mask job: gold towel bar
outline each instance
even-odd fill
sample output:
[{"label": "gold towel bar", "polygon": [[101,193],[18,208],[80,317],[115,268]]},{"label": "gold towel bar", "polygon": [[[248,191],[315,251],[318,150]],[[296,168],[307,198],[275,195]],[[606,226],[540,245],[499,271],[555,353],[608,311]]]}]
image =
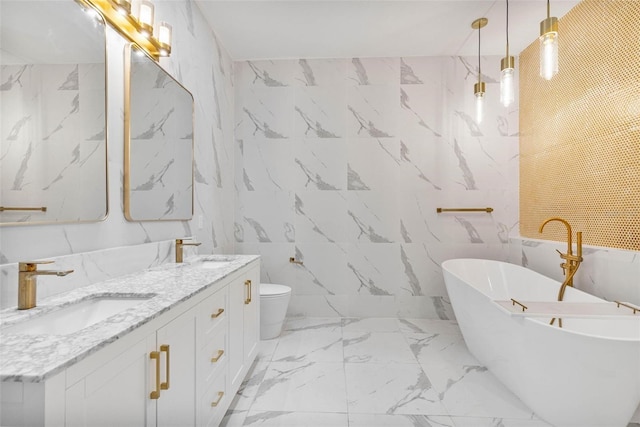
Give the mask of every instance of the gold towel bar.
[{"label": "gold towel bar", "polygon": [[484,212],[489,213],[493,212],[493,208],[489,207],[485,208],[438,208],[436,209],[437,213],[448,212]]},{"label": "gold towel bar", "polygon": [[636,312],[640,312],[640,309],[631,305],[619,301],[615,301],[615,304],[616,302],[618,309],[621,305],[630,309],[633,310],[633,314],[636,314]]},{"label": "gold towel bar", "polygon": [[47,207],[10,207],[0,206],[0,212],[7,211],[40,211],[45,212],[47,211]]}]

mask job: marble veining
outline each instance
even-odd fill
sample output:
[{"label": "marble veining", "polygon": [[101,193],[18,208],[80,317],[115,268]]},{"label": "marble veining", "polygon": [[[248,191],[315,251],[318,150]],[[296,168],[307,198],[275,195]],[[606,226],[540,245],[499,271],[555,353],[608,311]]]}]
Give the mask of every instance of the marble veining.
[{"label": "marble veining", "polygon": [[[169,310],[173,307],[212,286],[242,267],[256,261],[259,257],[247,255],[221,256],[217,255],[191,257],[183,264],[165,264],[136,273],[82,287],[41,301],[37,307],[29,310],[6,309],[0,312],[0,379],[4,381],[41,382],[90,355]],[[11,334],[3,332],[2,328],[51,312],[68,305],[96,296],[109,297],[122,297],[133,294],[137,296],[155,295],[132,309],[125,310],[91,326],[69,335],[43,335]],[[218,268],[202,268],[198,266],[204,261],[226,261],[230,263]]]}]

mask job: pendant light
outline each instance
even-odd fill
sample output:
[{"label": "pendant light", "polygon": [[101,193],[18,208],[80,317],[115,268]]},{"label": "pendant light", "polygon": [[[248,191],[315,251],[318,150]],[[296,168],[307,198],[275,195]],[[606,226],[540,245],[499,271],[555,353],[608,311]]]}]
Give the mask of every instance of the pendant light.
[{"label": "pendant light", "polygon": [[481,53],[480,49],[481,39],[481,28],[487,25],[489,19],[485,18],[479,18],[474,21],[471,25],[473,29],[478,29],[478,82],[474,84],[474,94],[476,98],[476,122],[481,123],[483,119],[484,113],[484,108],[485,82],[482,81],[481,76],[482,78],[480,58]]},{"label": "pendant light", "polygon": [[514,67],[515,62],[514,57],[509,55],[509,1],[506,0],[506,56],[501,61],[500,92],[500,100],[503,106],[507,107],[513,103],[515,97],[514,92]]},{"label": "pendant light", "polygon": [[547,80],[551,80],[558,72],[558,19],[555,17],[550,17],[550,0],[547,0],[547,18],[540,22],[540,35],[539,39],[540,43],[540,76]]}]

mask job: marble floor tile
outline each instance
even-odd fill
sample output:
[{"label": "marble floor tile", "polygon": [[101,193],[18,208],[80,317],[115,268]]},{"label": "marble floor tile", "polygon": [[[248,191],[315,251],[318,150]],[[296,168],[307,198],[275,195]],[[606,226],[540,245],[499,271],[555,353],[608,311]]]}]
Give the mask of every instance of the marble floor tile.
[{"label": "marble floor tile", "polygon": [[237,410],[247,410],[250,408],[267,371],[270,362],[255,361],[249,370],[236,395],[232,404],[232,407]]},{"label": "marble floor tile", "polygon": [[397,319],[393,318],[342,318],[342,328],[343,332],[398,332],[400,331]]},{"label": "marble floor tile", "polygon": [[553,426],[537,418],[525,420],[521,419],[498,418],[490,417],[481,418],[477,417],[452,417],[455,427],[553,427]]},{"label": "marble floor tile", "polygon": [[[249,411],[245,410],[229,409],[225,414],[219,426],[220,427],[239,427],[243,426],[246,417]],[[234,408],[234,403],[232,403],[230,408]]]},{"label": "marble floor tile", "polygon": [[390,414],[397,414],[448,415],[438,396],[437,392],[431,385],[429,380],[418,364],[406,364],[390,362],[385,364],[369,363],[345,363],[345,367],[349,413]]},{"label": "marble floor tile", "polygon": [[282,333],[279,339],[278,345],[272,357],[273,362],[343,362],[343,340],[341,332],[322,329],[318,330],[313,329],[311,330],[289,330]]},{"label": "marble floor tile", "polygon": [[272,362],[269,367],[259,388],[250,410],[268,411],[317,412],[347,412],[344,364],[339,362],[320,363],[312,362]]},{"label": "marble floor tile", "polygon": [[265,340],[261,340],[258,345],[258,352],[256,357],[256,361],[267,362],[271,361],[274,353],[277,347],[278,343],[278,339]]},{"label": "marble floor tile", "polygon": [[463,375],[466,366],[477,366],[481,364],[469,352],[462,336],[453,334],[438,334],[404,333],[405,337],[412,352],[435,387],[440,390],[445,389],[450,378],[456,378]]},{"label": "marble floor tile", "polygon": [[533,418],[533,412],[502,384],[484,366],[466,366],[462,375],[450,378],[447,382],[446,387],[438,389],[438,395],[450,416],[456,416],[493,417],[500,418],[529,419]]},{"label": "marble floor tile", "polygon": [[407,333],[448,334],[452,334],[461,335],[461,333],[458,325],[455,321],[451,320],[425,319],[397,319],[401,331]]},{"label": "marble floor tile", "polygon": [[367,414],[359,414],[349,413],[349,427],[456,427],[453,421],[450,417],[444,416],[408,415]]},{"label": "marble floor tile", "polygon": [[325,318],[317,317],[311,317],[309,318],[287,318],[283,326],[283,331],[307,331],[311,330],[336,331],[342,331],[342,318],[336,317]]},{"label": "marble floor tile", "polygon": [[396,332],[344,332],[344,361],[351,363],[383,363],[387,362],[410,363],[418,363],[402,333]]},{"label": "marble floor tile", "polygon": [[269,411],[251,411],[245,420],[244,426],[258,426],[281,427],[349,427],[349,422],[346,413],[323,413],[301,412]]}]

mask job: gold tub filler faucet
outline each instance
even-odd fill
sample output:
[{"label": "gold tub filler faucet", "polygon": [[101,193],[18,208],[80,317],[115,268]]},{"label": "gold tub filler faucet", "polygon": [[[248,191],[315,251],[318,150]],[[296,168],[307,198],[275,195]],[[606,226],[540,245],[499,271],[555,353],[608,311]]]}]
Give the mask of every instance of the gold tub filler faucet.
[{"label": "gold tub filler faucet", "polygon": [[[544,221],[539,228],[539,233],[542,233],[546,224],[553,221],[558,221],[565,225],[567,232],[567,252],[563,253],[558,250],[556,250],[564,261],[560,265],[563,270],[565,278],[560,288],[557,300],[562,302],[567,285],[573,287],[573,278],[583,260],[582,253],[582,232],[576,232],[576,255],[573,254],[572,231],[570,224],[565,220],[557,217],[553,217]],[[562,319],[559,319],[559,326],[562,327]],[[556,318],[553,318],[549,324],[553,324]]]},{"label": "gold tub filler faucet", "polygon": [[42,275],[66,276],[75,270],[58,271],[50,270],[37,270],[37,265],[42,264],[50,264],[54,261],[32,261],[30,262],[20,262],[18,279],[19,283],[18,296],[18,309],[21,310],[30,309],[36,306],[37,276]]},{"label": "gold tub filler faucet", "polygon": [[176,263],[182,263],[183,261],[183,247],[186,246],[198,246],[202,244],[198,242],[194,242],[186,243],[183,241],[187,240],[191,240],[191,238],[183,238],[181,239],[176,239],[175,242],[175,257]]}]

